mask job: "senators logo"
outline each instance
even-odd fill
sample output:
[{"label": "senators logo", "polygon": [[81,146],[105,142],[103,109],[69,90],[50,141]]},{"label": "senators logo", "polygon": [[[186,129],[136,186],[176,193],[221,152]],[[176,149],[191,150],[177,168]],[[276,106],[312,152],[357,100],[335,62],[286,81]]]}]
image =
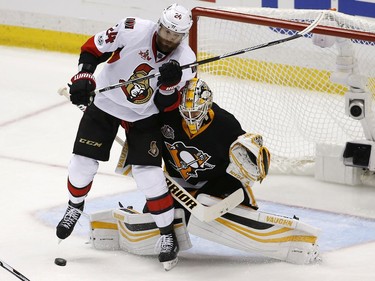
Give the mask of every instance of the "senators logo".
[{"label": "senators logo", "polygon": [[165,144],[172,158],[174,163],[170,162],[175,170],[179,172],[184,180],[187,180],[192,177],[194,178],[198,177],[197,171],[202,171],[214,168],[216,166],[206,162],[211,158],[211,156],[198,149],[194,147],[188,147],[182,142],[179,141],[172,144],[165,142]]},{"label": "senators logo", "polygon": [[[126,96],[128,101],[135,104],[141,104],[145,103],[150,100],[153,93],[153,89],[149,86],[149,79],[145,79],[138,82],[131,83],[121,87],[122,90]],[[147,76],[153,68],[147,64],[140,64],[134,71],[129,80],[131,80],[142,77]],[[125,80],[121,79],[119,81],[120,83],[125,82]]]},{"label": "senators logo", "polygon": [[150,144],[150,148],[148,152],[152,157],[157,157],[159,154],[159,149],[158,149],[156,141],[152,141]]}]

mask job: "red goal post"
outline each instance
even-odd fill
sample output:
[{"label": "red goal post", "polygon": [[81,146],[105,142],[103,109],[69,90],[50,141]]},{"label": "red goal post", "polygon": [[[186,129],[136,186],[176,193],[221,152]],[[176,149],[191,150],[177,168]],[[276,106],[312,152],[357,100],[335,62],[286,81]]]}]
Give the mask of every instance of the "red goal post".
[{"label": "red goal post", "polygon": [[[345,114],[345,95],[349,87],[344,83],[335,83],[330,80],[332,73],[352,71],[364,76],[367,82],[367,89],[375,98],[375,21],[347,15],[333,11],[327,11],[326,19],[310,33],[299,39],[237,56],[198,66],[198,76],[206,81],[214,93],[214,100],[237,117],[246,131],[263,134],[265,145],[271,150],[271,169],[280,172],[306,174],[312,174],[316,155],[316,145],[320,143],[343,145],[348,141],[355,139],[364,139],[364,134],[360,123]],[[196,53],[199,61],[204,59],[279,39],[284,38],[304,29],[316,18],[320,10],[295,10],[260,8],[237,8],[214,9],[197,7],[192,10],[194,24],[189,35],[189,44]],[[313,34],[329,35],[334,45],[323,48],[312,43]],[[345,65],[339,57],[344,57]]]}]

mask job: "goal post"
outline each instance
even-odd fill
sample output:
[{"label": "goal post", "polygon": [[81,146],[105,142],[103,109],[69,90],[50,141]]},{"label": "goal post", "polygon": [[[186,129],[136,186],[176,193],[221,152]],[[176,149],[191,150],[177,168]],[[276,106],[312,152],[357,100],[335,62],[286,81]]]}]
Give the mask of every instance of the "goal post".
[{"label": "goal post", "polygon": [[[350,88],[345,80],[349,74],[357,74],[365,78],[366,89],[374,100],[375,94],[375,21],[347,15],[334,11],[327,11],[326,18],[310,33],[298,39],[198,66],[198,76],[207,82],[214,93],[214,101],[237,117],[246,131],[261,134],[264,138],[264,142],[271,152],[271,170],[286,173],[313,174],[316,155],[317,144],[344,145],[348,141],[366,138],[360,122],[347,115],[345,107],[345,95]],[[261,8],[236,8],[214,9],[197,7],[192,10],[194,24],[189,35],[189,43],[197,55],[198,61],[230,52],[291,36],[307,27],[317,17],[321,10],[296,10]],[[320,39],[325,40],[326,46],[322,46]]]}]

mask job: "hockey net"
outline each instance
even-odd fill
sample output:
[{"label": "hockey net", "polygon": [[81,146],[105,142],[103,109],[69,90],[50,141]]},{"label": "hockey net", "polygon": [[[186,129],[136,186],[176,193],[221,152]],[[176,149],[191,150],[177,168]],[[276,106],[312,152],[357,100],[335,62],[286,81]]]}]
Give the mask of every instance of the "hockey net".
[{"label": "hockey net", "polygon": [[[206,81],[214,93],[214,101],[237,117],[246,131],[261,134],[271,153],[271,171],[284,173],[309,174],[314,173],[314,162],[316,155],[316,145],[320,143],[345,145],[347,140],[366,139],[360,122],[351,118],[345,114],[345,101],[344,94],[348,89],[346,85],[330,82],[330,76],[337,68],[336,62],[338,53],[336,43],[332,47],[322,48],[312,43],[313,34],[309,33],[304,37],[274,46],[253,51],[237,56],[198,66],[198,76]],[[303,29],[316,18],[321,11],[315,10],[293,10],[262,8],[216,9],[198,8],[193,9],[194,24],[189,36],[189,42],[200,60],[284,38],[290,36]],[[368,88],[374,99],[375,93],[375,22],[370,20],[347,15],[333,11],[327,11],[327,16],[313,32],[326,35],[335,36],[334,41],[340,39],[348,41],[354,50],[355,70],[366,77]]]}]

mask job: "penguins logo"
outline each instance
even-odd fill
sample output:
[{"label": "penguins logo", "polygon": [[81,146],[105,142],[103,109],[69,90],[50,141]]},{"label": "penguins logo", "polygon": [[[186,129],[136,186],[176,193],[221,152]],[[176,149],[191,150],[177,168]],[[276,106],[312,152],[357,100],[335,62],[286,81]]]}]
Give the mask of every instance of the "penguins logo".
[{"label": "penguins logo", "polygon": [[[122,90],[127,98],[128,101],[135,104],[141,104],[145,103],[149,101],[152,95],[153,91],[149,84],[149,79],[145,79],[138,82],[134,82],[121,87]],[[131,80],[146,76],[148,75],[153,68],[147,64],[140,64],[134,71],[129,80]],[[125,82],[125,80],[121,79],[119,81],[120,83]]]},{"label": "penguins logo", "polygon": [[179,141],[172,144],[165,142],[166,147],[168,150],[172,158],[174,163],[170,162],[176,171],[180,173],[184,180],[187,180],[192,177],[194,178],[198,177],[197,171],[202,171],[212,169],[216,166],[206,162],[212,157],[206,153],[194,147],[188,147],[182,142]]}]

